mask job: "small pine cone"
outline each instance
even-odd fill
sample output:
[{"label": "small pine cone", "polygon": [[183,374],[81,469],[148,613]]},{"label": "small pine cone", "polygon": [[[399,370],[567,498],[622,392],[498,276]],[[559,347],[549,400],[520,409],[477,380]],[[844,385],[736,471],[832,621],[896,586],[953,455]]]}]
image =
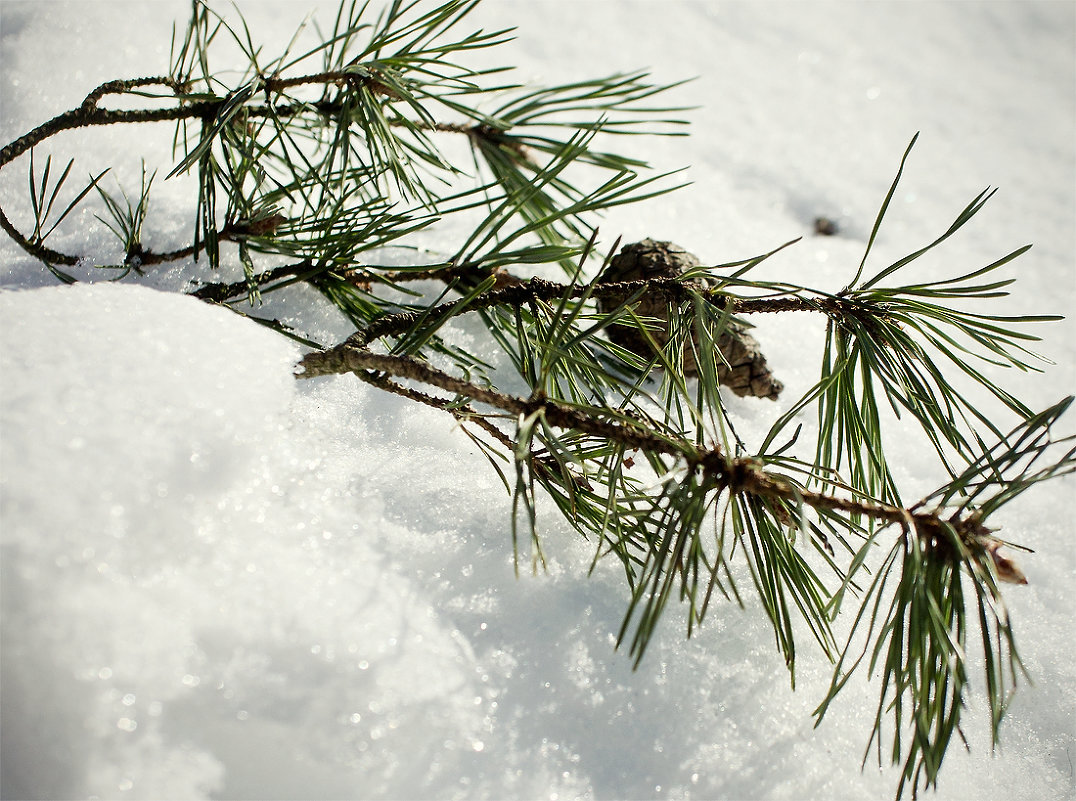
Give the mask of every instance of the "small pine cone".
[{"label": "small pine cone", "polygon": [[[725,359],[717,364],[719,381],[730,388],[736,395],[776,399],[783,388],[782,383],[773,377],[758,342],[743,324],[730,320],[715,343]],[[598,278],[599,283],[677,278],[686,271],[701,265],[698,258],[673,243],[646,239],[640,242],[624,246]],[[617,344],[649,359],[652,349],[646,339],[633,326],[614,324],[608,328],[609,337]],[[668,320],[666,299],[644,295],[635,304],[636,313],[641,316]],[[634,293],[626,291],[598,298],[598,309],[604,313],[612,312]],[[692,348],[685,348],[683,370],[686,376],[696,376],[698,372]],[[685,285],[702,288],[711,283],[707,278],[700,277],[684,281]],[[654,330],[649,332],[661,346],[667,343],[667,332]]]}]

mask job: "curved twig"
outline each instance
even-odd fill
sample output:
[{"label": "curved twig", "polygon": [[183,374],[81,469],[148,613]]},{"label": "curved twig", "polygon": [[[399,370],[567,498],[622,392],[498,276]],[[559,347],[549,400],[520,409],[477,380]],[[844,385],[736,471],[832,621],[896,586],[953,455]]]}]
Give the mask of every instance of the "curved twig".
[{"label": "curved twig", "polygon": [[[415,357],[377,354],[353,344],[345,343],[331,350],[307,354],[300,362],[297,378],[306,379],[352,372],[366,382],[472,421],[481,419],[473,409],[465,406],[463,412],[451,407],[451,402],[388,381],[388,376],[419,382],[524,418],[539,412],[551,426],[579,431],[622,444],[627,448],[662,453],[683,459],[689,464],[700,468],[710,477],[709,486],[805,506],[821,511],[835,511],[867,517],[884,524],[896,524],[906,530],[910,524],[927,541],[939,547],[944,541],[941,531],[950,526],[967,544],[991,543],[990,531],[975,514],[945,518],[936,512],[905,508],[862,498],[844,498],[804,489],[765,469],[758,460],[750,457],[732,458],[719,448],[703,449],[687,441],[667,437],[645,426],[598,417],[593,410],[586,411],[545,397],[519,398],[451,375]],[[503,433],[488,423],[482,426],[505,444],[511,443]]]},{"label": "curved twig", "polygon": [[[105,82],[90,92],[79,106],[62,113],[26,133],[0,149],[0,170],[38,144],[65,131],[93,126],[198,119],[206,121],[215,118],[228,98],[187,100],[184,96],[190,87],[168,75]],[[266,77],[261,79],[260,89],[267,97],[297,86],[340,84],[363,87],[374,93],[398,100],[398,95],[389,85],[379,80],[374,69],[362,74],[348,70],[337,70],[290,78]],[[162,86],[173,90],[178,106],[155,109],[111,109],[98,107],[105,96],[127,94],[145,86]],[[324,117],[337,117],[346,107],[338,100],[323,99],[312,103],[288,103],[246,106],[245,114],[250,117],[291,117],[312,111]],[[0,227],[27,253],[49,264],[76,265],[82,257],[55,251],[29,239],[18,230],[0,207]],[[414,122],[413,127],[433,131],[464,134],[470,137],[494,136],[504,133],[488,124],[467,124]],[[195,255],[194,246],[163,253],[143,252],[139,254],[139,267],[173,261]],[[217,236],[218,240],[234,239],[236,233],[227,226]]]}]

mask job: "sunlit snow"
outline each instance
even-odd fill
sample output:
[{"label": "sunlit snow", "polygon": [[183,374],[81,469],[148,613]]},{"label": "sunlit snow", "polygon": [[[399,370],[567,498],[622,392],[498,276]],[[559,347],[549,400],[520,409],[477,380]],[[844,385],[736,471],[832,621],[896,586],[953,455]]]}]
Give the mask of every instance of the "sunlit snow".
[{"label": "sunlit snow", "polygon": [[[810,715],[829,683],[830,665],[803,639],[795,693],[757,603],[718,606],[689,642],[675,606],[638,671],[614,645],[625,606],[624,584],[611,562],[586,575],[594,552],[548,508],[540,510],[548,570],[513,572],[509,494],[452,418],[343,377],[296,382],[299,346],[238,316],[181,295],[187,276],[172,268],[111,284],[105,271],[79,268],[96,282],[66,287],[0,235],[0,502],[2,506],[2,795],[6,798],[881,798],[894,793],[897,771],[861,762],[878,696],[861,675],[817,730]],[[1013,265],[1014,295],[998,314],[1076,310],[1076,9],[1071,3],[892,3],[528,2],[488,0],[475,13],[475,26],[519,26],[518,41],[496,57],[519,66],[521,80],[554,82],[649,66],[665,81],[699,76],[673,94],[676,102],[694,106],[692,139],[614,142],[665,169],[688,165],[692,187],[602,221],[602,240],[673,239],[711,264],[754,255],[805,234],[767,273],[834,289],[852,277],[902,151],[916,130],[922,134],[877,245],[879,264],[927,244],[987,184],[1002,187],[985,211],[921,270],[966,272],[1031,241],[1036,246]],[[1076,790],[1076,686],[1072,480],[1030,493],[1004,513],[1005,535],[1036,550],[1020,558],[1031,585],[1006,589],[1029,674],[1002,728],[1002,747],[992,755],[977,676],[965,729],[972,751],[953,747],[941,778],[938,799],[1065,799]],[[172,22],[186,23],[186,2],[4,2],[0,3],[2,144],[73,106],[103,80],[166,72]],[[795,315],[757,321],[769,362],[789,388],[780,405],[729,398],[745,438],[754,438],[816,378],[820,321]],[[55,160],[74,155],[79,175],[114,164],[124,182],[137,181],[141,157],[168,172],[171,129],[108,129],[54,139]],[[1076,329],[1067,322],[1042,328],[1046,373],[998,377],[1033,406],[1043,407],[1076,389]],[[281,48],[309,9],[331,25],[332,3],[239,3],[255,36]],[[160,249],[182,246],[193,212],[189,192],[161,183],[145,234]],[[908,428],[891,453],[912,498],[944,480],[923,442]],[[328,342],[350,333],[342,321],[302,292],[270,308]],[[119,251],[88,215],[54,244],[109,260]],[[0,178],[4,208],[17,224],[28,219],[25,156]],[[451,333],[497,359],[472,320]],[[810,236],[817,215],[837,220],[839,237]],[[461,234],[451,227],[429,235],[428,248]]]}]

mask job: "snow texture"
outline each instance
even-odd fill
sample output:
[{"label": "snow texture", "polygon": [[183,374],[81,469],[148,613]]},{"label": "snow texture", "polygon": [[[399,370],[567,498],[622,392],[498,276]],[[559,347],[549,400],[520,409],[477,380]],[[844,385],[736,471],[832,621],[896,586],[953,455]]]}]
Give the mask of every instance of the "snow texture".
[{"label": "snow texture", "polygon": [[[587,577],[592,550],[545,508],[541,519],[550,570],[514,576],[505,489],[452,419],[343,377],[296,383],[297,346],[240,317],[178,294],[186,279],[170,269],[113,284],[96,268],[78,268],[98,281],[63,288],[5,238],[0,244],[0,503],[2,507],[2,795],[6,798],[877,798],[893,793],[896,771],[860,765],[878,687],[855,680],[819,729],[810,717],[829,680],[829,664],[804,644],[794,694],[757,602],[715,608],[697,636],[686,642],[674,608],[638,672],[612,647],[624,608],[623,584],[611,563]],[[665,81],[698,75],[675,99],[697,106],[691,139],[620,142],[663,169],[688,164],[693,186],[644,207],[623,209],[603,222],[603,240],[671,239],[711,263],[754,255],[805,233],[819,214],[837,220],[841,236],[806,239],[768,268],[776,275],[836,289],[854,273],[877,209],[911,134],[923,131],[876,247],[878,265],[927,243],[988,182],[1003,190],[946,251],[917,270],[965,272],[1030,241],[1036,246],[1014,265],[1018,283],[1005,313],[1072,312],[1075,306],[1076,7],[1069,3],[756,3],[498,2],[478,8],[476,25],[519,25],[519,41],[495,58],[518,63],[523,80],[552,82],[649,66]],[[1074,796],[1076,680],[1071,479],[1028,495],[1006,512],[1004,535],[1036,549],[1020,561],[1032,584],[1006,590],[1029,674],[1003,726],[1001,750],[992,755],[979,694],[965,719],[971,753],[952,749],[935,798],[1062,799]],[[5,2],[0,7],[4,143],[75,104],[102,80],[164,72],[172,21],[185,22],[186,2]],[[781,404],[729,398],[749,440],[814,380],[819,320],[797,315],[759,321],[758,336],[787,393]],[[113,164],[126,185],[137,178],[141,153],[153,167],[168,165],[169,129],[70,134],[51,147],[77,157],[76,173]],[[1044,329],[1042,351],[1059,364],[1040,375],[999,376],[1034,407],[1052,403],[1075,387],[1076,336],[1067,321]],[[179,247],[192,214],[181,181],[157,185],[147,236],[158,250]],[[331,4],[242,2],[254,36],[280,48],[311,6],[326,26]],[[910,498],[943,480],[921,440],[908,433],[891,446]],[[347,336],[346,324],[302,294],[269,310],[326,341]],[[115,245],[89,215],[55,246],[115,260]],[[5,210],[25,221],[25,166],[14,165],[1,177]],[[465,321],[451,335],[484,348]]]}]

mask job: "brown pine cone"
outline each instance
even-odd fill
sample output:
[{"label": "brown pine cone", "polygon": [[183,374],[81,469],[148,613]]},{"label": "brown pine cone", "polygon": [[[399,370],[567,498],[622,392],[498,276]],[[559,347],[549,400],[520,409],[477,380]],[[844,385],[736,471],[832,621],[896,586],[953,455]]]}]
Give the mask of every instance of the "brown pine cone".
[{"label": "brown pine cone", "polygon": [[[773,377],[758,343],[743,324],[730,320],[715,344],[725,358],[716,365],[720,383],[727,386],[737,395],[776,399],[783,388],[782,383]],[[649,239],[624,246],[597,280],[604,283],[662,278],[677,278],[687,270],[700,266],[698,258],[671,242],[661,242]],[[614,324],[607,329],[613,342],[646,358],[652,357],[652,347],[633,326]],[[635,312],[641,316],[668,320],[666,299],[644,295],[635,303]],[[619,307],[632,293],[626,292],[598,298],[598,309],[607,314]],[[684,348],[683,373],[694,377],[698,372],[692,348]],[[688,286],[703,288],[711,282],[700,276],[684,282]],[[651,334],[657,343],[666,345],[667,331],[653,330]]]}]

